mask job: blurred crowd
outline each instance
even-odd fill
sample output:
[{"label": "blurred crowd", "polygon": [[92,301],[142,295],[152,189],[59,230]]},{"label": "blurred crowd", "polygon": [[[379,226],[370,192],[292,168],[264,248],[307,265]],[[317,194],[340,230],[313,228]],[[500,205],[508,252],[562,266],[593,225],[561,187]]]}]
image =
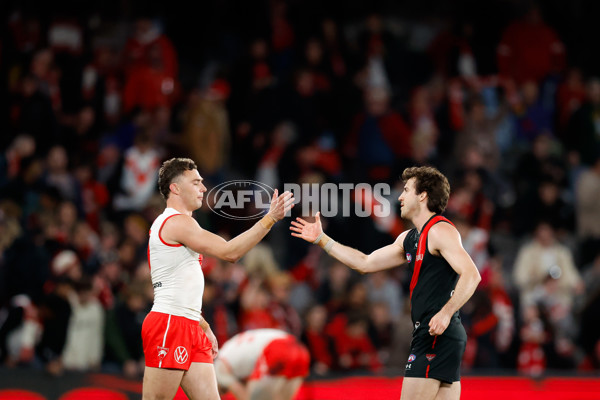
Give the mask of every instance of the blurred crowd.
[{"label": "blurred crowd", "polygon": [[[324,218],[325,230],[338,241],[368,252],[392,242],[409,225],[398,217],[399,174],[406,166],[432,164],[448,176],[453,189],[446,214],[455,223],[484,280],[461,313],[469,337],[463,367],[466,374],[505,370],[538,376],[548,371],[579,372],[600,370],[600,79],[587,66],[570,63],[569,49],[536,5],[515,11],[496,34],[498,40],[480,46],[472,20],[446,17],[409,19],[381,10],[350,18],[313,14],[300,3],[272,0],[248,14],[251,31],[229,29],[222,42],[227,51],[199,47],[196,65],[178,54],[194,44],[170,39],[169,30],[178,20],[142,14],[122,19],[99,12],[41,14],[16,8],[8,14],[0,44],[0,87],[4,90],[0,163],[0,360],[4,365],[43,368],[56,376],[66,371],[118,371],[135,378],[143,372],[141,325],[152,304],[153,293],[146,253],[149,226],[165,207],[155,184],[161,161],[177,155],[193,158],[209,188],[230,179],[254,179],[281,189],[284,183],[388,183],[392,188],[390,217],[340,217]],[[404,266],[362,277],[329,257],[320,248],[290,237],[286,221],[277,224],[267,238],[236,264],[204,257],[203,267],[206,279],[203,313],[221,343],[242,330],[269,327],[285,329],[303,340],[311,351],[313,374],[402,372],[408,356],[412,329],[407,296],[410,274]],[[228,239],[238,234],[254,221],[231,221],[214,214],[206,205],[194,215],[202,226]],[[493,68],[480,68],[483,47],[495,49]],[[370,201],[357,195],[357,203]]]}]

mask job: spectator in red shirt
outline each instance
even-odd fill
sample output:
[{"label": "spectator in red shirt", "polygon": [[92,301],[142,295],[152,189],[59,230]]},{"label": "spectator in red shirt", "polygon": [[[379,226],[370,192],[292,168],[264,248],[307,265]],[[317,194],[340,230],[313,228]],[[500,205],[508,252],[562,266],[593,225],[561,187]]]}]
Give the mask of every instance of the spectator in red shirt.
[{"label": "spectator in red shirt", "polygon": [[567,73],[564,81],[559,85],[556,98],[558,113],[558,124],[560,135],[563,140],[566,140],[568,135],[567,126],[570,118],[582,105],[586,99],[586,87],[580,70],[576,68],[572,68]]},{"label": "spectator in red shirt", "polygon": [[154,63],[150,66],[146,65],[136,68],[136,72],[129,75],[125,83],[123,95],[123,110],[127,113],[132,111],[137,105],[148,111],[152,111],[160,107],[168,107],[172,106],[177,90],[177,82],[174,77],[169,75],[166,71],[164,66],[161,62],[160,52],[160,48],[155,48],[152,55]]},{"label": "spectator in red shirt", "polygon": [[296,39],[296,35],[293,27],[289,20],[288,13],[288,7],[285,1],[272,1],[270,6],[271,45],[273,50],[275,71],[277,76],[282,77],[287,73],[293,62],[293,47]]},{"label": "spectator in red shirt", "polygon": [[550,74],[562,71],[565,66],[566,57],[564,45],[554,30],[544,23],[540,10],[537,6],[532,6],[523,20],[513,22],[505,30],[497,50],[497,57],[499,73],[504,78],[511,78],[521,83],[531,80],[539,82]]},{"label": "spectator in red shirt", "polygon": [[278,328],[277,322],[269,311],[268,306],[271,299],[269,293],[264,285],[257,281],[250,281],[241,293],[240,298],[241,309],[238,317],[239,321],[239,330],[244,331],[252,329],[267,328]]},{"label": "spectator in red shirt", "polygon": [[546,365],[546,355],[542,346],[548,341],[548,332],[543,320],[540,316],[539,308],[533,304],[523,309],[523,325],[520,331],[521,344],[519,351],[517,368],[519,372],[533,376],[540,376],[545,371]]},{"label": "spectator in red shirt", "polygon": [[323,375],[327,374],[333,366],[333,359],[331,349],[331,343],[329,337],[326,335],[324,330],[327,317],[327,310],[323,305],[317,304],[308,310],[305,320],[305,328],[302,337],[303,341],[309,350],[312,364],[312,369],[316,374]]},{"label": "spectator in red shirt", "polygon": [[127,58],[125,65],[126,81],[123,96],[123,107],[125,112],[130,112],[136,105],[148,110],[163,106],[171,107],[178,92],[178,85],[177,76],[178,72],[177,57],[173,46],[167,37],[160,33],[157,27],[150,20],[142,18],[137,21],[135,35],[126,43],[125,52]]},{"label": "spectator in red shirt", "polygon": [[128,40],[125,46],[124,52],[125,58],[125,69],[127,75],[136,71],[137,68],[150,65],[151,51],[159,51],[161,63],[164,67],[164,75],[174,78],[178,72],[177,54],[172,43],[161,31],[155,22],[146,17],[141,17],[136,20],[134,34]]},{"label": "spectator in red shirt", "polygon": [[368,369],[374,371],[378,370],[381,366],[376,350],[367,332],[368,324],[368,320],[366,316],[361,314],[349,314],[345,328],[335,340],[335,346],[336,352],[339,358],[338,362],[340,367],[345,370],[358,369]]}]

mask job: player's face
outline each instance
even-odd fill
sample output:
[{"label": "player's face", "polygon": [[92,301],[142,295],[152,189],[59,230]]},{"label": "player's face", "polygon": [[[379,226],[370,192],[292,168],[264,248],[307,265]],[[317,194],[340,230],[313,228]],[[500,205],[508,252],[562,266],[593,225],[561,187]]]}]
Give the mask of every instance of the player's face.
[{"label": "player's face", "polygon": [[192,210],[199,209],[202,205],[203,197],[207,189],[202,182],[203,178],[199,174],[197,170],[186,170],[179,179],[178,185],[180,189],[180,194],[186,205]]},{"label": "player's face", "polygon": [[416,193],[415,186],[415,178],[411,178],[405,183],[403,192],[398,199],[401,205],[401,214],[402,218],[410,219],[414,215],[418,209],[419,205],[419,198]]}]

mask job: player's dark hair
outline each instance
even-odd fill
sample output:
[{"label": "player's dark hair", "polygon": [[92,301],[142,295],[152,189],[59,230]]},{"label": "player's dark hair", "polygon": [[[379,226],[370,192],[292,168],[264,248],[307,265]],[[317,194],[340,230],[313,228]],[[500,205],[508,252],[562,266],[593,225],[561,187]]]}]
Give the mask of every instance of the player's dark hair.
[{"label": "player's dark hair", "polygon": [[413,167],[407,168],[403,171],[402,176],[403,181],[406,182],[411,178],[415,178],[415,190],[417,194],[424,192],[428,194],[427,206],[429,210],[439,214],[443,213],[447,205],[450,193],[450,185],[446,177],[440,171],[433,167],[425,166],[423,167]]},{"label": "player's dark hair", "polygon": [[164,162],[159,171],[158,182],[159,190],[164,199],[168,199],[170,192],[170,185],[174,180],[185,172],[185,171],[198,169],[194,161],[188,158],[173,158]]}]

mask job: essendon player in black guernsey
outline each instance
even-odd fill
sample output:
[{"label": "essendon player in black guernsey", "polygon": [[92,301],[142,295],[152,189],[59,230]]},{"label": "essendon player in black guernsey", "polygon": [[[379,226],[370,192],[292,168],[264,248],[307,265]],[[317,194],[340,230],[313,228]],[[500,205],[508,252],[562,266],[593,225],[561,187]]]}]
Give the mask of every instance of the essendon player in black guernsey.
[{"label": "essendon player in black guernsey", "polygon": [[401,400],[456,400],[460,398],[460,364],[466,343],[466,334],[457,312],[473,294],[481,278],[476,267],[462,245],[459,233],[450,221],[440,215],[445,210],[451,190],[447,178],[434,167],[414,167],[405,169],[402,175],[404,190],[399,198],[402,217],[411,221],[416,228],[400,234],[394,243],[379,249],[368,255],[338,243],[323,233],[319,212],[312,224],[300,218],[292,222],[292,235],[319,245],[332,256],[353,269],[363,273],[380,271],[407,263],[413,271],[410,287],[411,314],[414,326],[410,355],[406,367],[402,389]]}]

